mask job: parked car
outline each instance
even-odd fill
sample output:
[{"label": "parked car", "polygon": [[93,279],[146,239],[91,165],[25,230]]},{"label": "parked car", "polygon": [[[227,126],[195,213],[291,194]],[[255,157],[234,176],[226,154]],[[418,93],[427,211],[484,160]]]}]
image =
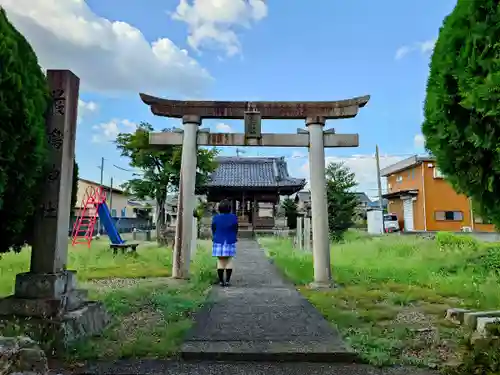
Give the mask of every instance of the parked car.
[{"label": "parked car", "polygon": [[397,215],[392,213],[388,213],[390,214],[384,214],[383,220],[384,224],[384,231],[387,233],[396,232],[400,231],[400,229]]}]

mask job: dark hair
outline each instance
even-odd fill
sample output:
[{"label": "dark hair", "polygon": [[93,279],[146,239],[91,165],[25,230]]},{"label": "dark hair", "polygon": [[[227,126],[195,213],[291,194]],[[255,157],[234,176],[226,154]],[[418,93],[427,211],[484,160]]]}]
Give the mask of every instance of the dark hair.
[{"label": "dark hair", "polygon": [[219,213],[224,214],[230,213],[232,209],[232,207],[231,203],[227,200],[223,200],[219,203],[218,208]]}]

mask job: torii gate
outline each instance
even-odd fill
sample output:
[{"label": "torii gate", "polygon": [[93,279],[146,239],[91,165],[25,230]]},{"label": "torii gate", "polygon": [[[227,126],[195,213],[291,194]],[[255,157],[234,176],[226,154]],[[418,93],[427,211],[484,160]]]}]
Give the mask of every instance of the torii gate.
[{"label": "torii gate", "polygon": [[[153,114],[165,117],[182,118],[183,131],[175,133],[165,132],[155,132],[150,134],[149,144],[156,147],[171,145],[182,145],[181,172],[178,213],[174,251],[172,276],[178,278],[189,278],[190,249],[192,234],[192,213],[195,208],[195,190],[197,146],[256,146],[279,147],[309,147],[309,152],[312,219],[314,274],[314,287],[328,287],[332,286],[325,171],[325,147],[359,147],[359,134],[335,134],[334,129],[324,131],[326,120],[352,118],[358,114],[360,108],[365,107],[371,96],[366,96],[337,101],[307,102],[255,102],[233,101],[183,101],[163,99],[140,93],[140,97],[145,104],[149,105]],[[306,129],[298,129],[296,134],[261,133],[261,119],[305,119]],[[210,133],[208,129],[197,130],[204,119],[245,119],[245,133]]]}]

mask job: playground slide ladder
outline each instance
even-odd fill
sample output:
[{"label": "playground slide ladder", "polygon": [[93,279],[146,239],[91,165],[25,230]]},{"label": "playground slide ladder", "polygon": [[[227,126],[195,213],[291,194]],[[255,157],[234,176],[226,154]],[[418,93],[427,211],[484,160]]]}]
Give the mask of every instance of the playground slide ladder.
[{"label": "playground slide ladder", "polygon": [[72,245],[85,244],[90,248],[91,242],[93,237],[95,224],[97,220],[99,206],[106,201],[106,193],[102,187],[95,187],[89,186],[86,190],[81,206],[84,208],[80,210],[79,214],[74,223],[72,234]]}]

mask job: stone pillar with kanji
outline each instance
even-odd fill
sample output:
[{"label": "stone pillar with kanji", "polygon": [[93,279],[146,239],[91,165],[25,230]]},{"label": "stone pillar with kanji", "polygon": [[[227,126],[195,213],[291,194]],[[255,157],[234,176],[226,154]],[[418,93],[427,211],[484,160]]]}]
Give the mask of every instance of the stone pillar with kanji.
[{"label": "stone pillar with kanji", "polygon": [[36,211],[30,268],[29,272],[16,275],[15,289],[13,295],[0,299],[0,320],[7,324],[15,322],[32,335],[35,340],[42,342],[49,342],[55,347],[63,347],[75,340],[101,332],[109,321],[109,317],[101,303],[88,300],[86,290],[77,288],[76,271],[67,270],[69,221],[70,219],[73,167],[74,158],[79,87],[79,78],[68,70],[50,70],[46,73],[52,100],[46,120],[46,134],[49,151],[47,159],[48,165],[48,172],[41,186],[42,198]]}]

